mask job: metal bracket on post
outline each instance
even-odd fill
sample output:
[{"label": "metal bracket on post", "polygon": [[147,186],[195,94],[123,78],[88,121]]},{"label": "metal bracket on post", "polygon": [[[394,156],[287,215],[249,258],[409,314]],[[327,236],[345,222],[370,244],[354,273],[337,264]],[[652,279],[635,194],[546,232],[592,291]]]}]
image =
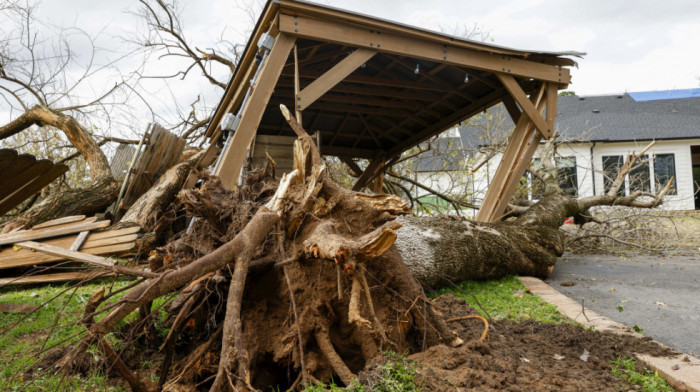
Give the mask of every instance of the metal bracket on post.
[{"label": "metal bracket on post", "polygon": [[[261,51],[263,56],[259,57],[258,67],[250,81],[250,85],[244,97],[237,114],[227,113],[223,118],[220,125],[223,132],[222,136],[226,140],[214,166],[214,173],[216,173],[220,165],[223,158],[223,154],[227,149],[232,137],[239,125],[242,117],[242,113],[254,87],[258,76],[275,42],[275,38],[267,33],[263,33],[260,38],[257,44],[259,52],[255,55],[257,60]],[[195,220],[194,218],[189,223],[187,231],[190,231]]]}]

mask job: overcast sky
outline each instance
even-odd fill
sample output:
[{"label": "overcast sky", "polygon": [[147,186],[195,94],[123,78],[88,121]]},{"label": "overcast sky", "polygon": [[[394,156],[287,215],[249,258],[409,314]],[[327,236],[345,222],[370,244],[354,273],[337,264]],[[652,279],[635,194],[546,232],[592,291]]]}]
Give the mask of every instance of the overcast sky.
[{"label": "overcast sky", "polygon": [[[489,33],[495,44],[522,49],[561,51],[574,50],[588,53],[583,59],[579,59],[579,68],[572,70],[573,82],[571,89],[581,94],[608,94],[630,91],[688,88],[698,87],[700,74],[700,1],[694,0],[489,0],[432,1],[420,0],[326,0],[324,4],[429,29],[438,29],[441,25],[450,28],[476,25]],[[133,17],[126,12],[136,1],[52,0],[41,3],[42,13],[58,24],[69,23],[77,19],[79,25],[91,30],[104,29],[106,33],[118,34],[134,25]],[[203,47],[207,40],[216,40],[224,28],[238,40],[242,40],[244,27],[249,24],[249,19],[232,0],[200,0],[182,2],[185,12],[184,20],[189,37]]]},{"label": "overcast sky", "polygon": [[[581,95],[614,94],[622,92],[690,88],[700,87],[700,0],[489,0],[432,1],[403,0],[325,0],[324,4],[368,15],[434,30],[477,26],[489,34],[493,44],[521,49],[556,51],[579,51],[588,53],[572,71],[572,90]],[[144,26],[132,12],[140,7],[136,0],[109,1],[101,0],[43,0],[38,6],[38,18],[54,25],[79,26],[91,34],[102,33],[97,42],[99,46],[117,52],[127,50],[122,38]],[[246,38],[245,32],[250,30],[253,21],[241,8],[241,3],[261,1],[257,0],[193,0],[181,2],[185,34],[194,45],[201,48],[211,47],[223,32],[228,41],[244,42]],[[153,96],[152,103],[158,109],[170,108],[169,97],[174,96],[185,107],[200,94],[211,108],[217,103],[222,90],[210,86],[196,74],[186,81],[168,84],[154,83],[148,87]],[[157,67],[167,69],[168,65],[159,63]],[[79,52],[82,46],[78,45],[73,48]]]}]

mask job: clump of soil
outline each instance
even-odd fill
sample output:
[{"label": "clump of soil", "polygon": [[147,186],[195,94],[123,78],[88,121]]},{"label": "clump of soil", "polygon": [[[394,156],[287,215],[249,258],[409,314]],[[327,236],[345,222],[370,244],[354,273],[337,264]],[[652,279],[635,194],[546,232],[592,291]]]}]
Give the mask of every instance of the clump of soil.
[{"label": "clump of soil", "polygon": [[[516,322],[503,320],[491,323],[488,341],[478,342],[485,326],[479,319],[468,319],[447,323],[467,343],[454,349],[445,345],[435,345],[422,352],[410,355],[408,359],[421,363],[417,367],[422,388],[426,391],[455,391],[456,386],[459,390],[498,391],[613,391],[634,389],[632,386],[612,375],[610,362],[622,356],[631,357],[637,352],[660,356],[671,355],[672,351],[657,344],[649,339],[593,331],[569,324],[549,324],[531,320]],[[470,314],[478,314],[460,298],[449,295],[435,299],[435,305],[444,309],[443,316],[446,320]],[[380,366],[382,362],[376,362],[360,377],[367,378]]]}]

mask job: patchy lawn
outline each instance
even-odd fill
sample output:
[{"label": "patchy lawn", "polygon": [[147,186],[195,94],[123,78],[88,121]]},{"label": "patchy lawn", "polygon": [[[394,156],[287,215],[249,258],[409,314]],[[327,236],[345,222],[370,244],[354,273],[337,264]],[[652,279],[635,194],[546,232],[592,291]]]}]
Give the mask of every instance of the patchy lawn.
[{"label": "patchy lawn", "polygon": [[95,369],[88,374],[62,377],[44,369],[36,369],[34,378],[30,379],[24,374],[36,364],[43,353],[56,346],[73,344],[84,332],[85,328],[78,324],[88,298],[102,286],[116,290],[127,285],[129,281],[103,281],[102,283],[88,284],[78,288],[73,288],[69,285],[52,285],[23,288],[0,288],[0,303],[7,303],[31,305],[44,305],[32,314],[0,313],[0,384],[3,390],[14,391],[126,391],[122,387],[111,386],[104,375],[99,369]]}]

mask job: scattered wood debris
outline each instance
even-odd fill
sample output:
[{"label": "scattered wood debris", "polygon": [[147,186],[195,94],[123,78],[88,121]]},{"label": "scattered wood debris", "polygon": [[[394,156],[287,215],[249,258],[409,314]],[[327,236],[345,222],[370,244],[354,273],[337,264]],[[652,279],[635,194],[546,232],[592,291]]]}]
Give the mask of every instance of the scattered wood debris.
[{"label": "scattered wood debris", "polygon": [[123,254],[132,251],[136,246],[140,227],[131,227],[91,233],[92,230],[107,228],[111,222],[107,220],[98,221],[96,217],[87,217],[79,215],[61,218],[39,224],[28,230],[20,230],[0,235],[0,270],[33,266],[67,260],[75,261],[101,267],[96,269],[59,273],[27,276],[21,273],[17,276],[5,276],[0,279],[0,284],[21,284],[75,280],[98,274],[118,273],[139,276],[145,276],[142,271],[119,266],[115,260],[102,257],[97,255]]}]

